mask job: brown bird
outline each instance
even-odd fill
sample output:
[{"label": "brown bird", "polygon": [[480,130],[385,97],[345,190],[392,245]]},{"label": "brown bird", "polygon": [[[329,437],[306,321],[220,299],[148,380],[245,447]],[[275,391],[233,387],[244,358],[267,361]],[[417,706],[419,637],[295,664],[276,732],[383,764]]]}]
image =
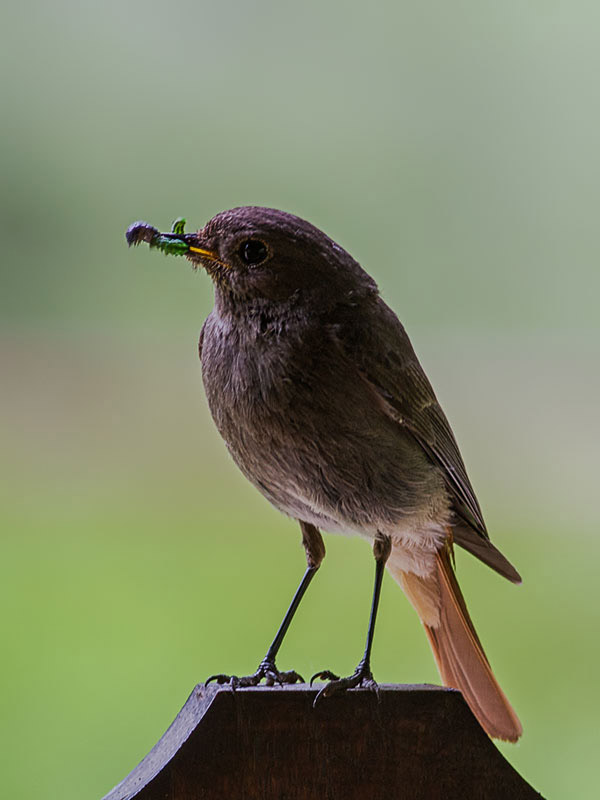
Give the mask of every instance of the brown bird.
[{"label": "brown bird", "polygon": [[403,589],[421,619],[444,684],[459,689],[489,736],[516,742],[522,732],[520,722],[496,680],[470,618],[453,570],[453,546],[457,543],[509,580],[520,583],[519,573],[490,542],[484,520],[451,429],[401,323],[379,295],[375,282],[345,250],[308,222],[289,214],[268,208],[244,207],[220,213],[196,233],[185,234],[182,220],[176,222],[171,233],[162,234],[145,223],[134,223],[126,233],[129,245],[145,242],[166,252],[184,255],[197,267],[204,267],[215,284],[215,304],[201,331],[200,350],[204,384],[212,416],[237,466],[274,506],[300,523],[308,567],[277,634],[255,674],[244,677],[217,675],[212,679],[238,687],[302,680],[296,671],[279,672],[274,660],[300,600],[326,554],[320,530],[358,535],[372,542],[376,565],[375,584],[365,652],[354,674],[341,679],[327,669],[312,677],[329,681],[316,698],[358,686],[376,687],[369,662],[384,566]]}]

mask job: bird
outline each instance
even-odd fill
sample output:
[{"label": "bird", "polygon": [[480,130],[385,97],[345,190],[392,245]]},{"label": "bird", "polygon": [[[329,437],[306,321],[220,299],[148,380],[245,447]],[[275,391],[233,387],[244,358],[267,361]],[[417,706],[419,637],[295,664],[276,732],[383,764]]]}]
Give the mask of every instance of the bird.
[{"label": "bird", "polygon": [[518,571],[492,543],[451,427],[400,321],[381,296],[376,282],[345,249],[310,223],[290,213],[271,208],[244,206],[221,212],[195,233],[185,233],[185,219],[176,220],[170,232],[162,233],[145,221],[132,224],[125,235],[130,246],[144,242],[164,253],[185,256],[195,269],[204,269],[214,283],[214,307],[202,326],[199,344],[203,383],[211,415],[237,467],[274,507],[299,523],[307,562],[305,573],[274,639],[255,673],[245,676],[218,674],[208,678],[236,689],[259,684],[294,683],[304,680],[296,670],[279,671],[276,656],[299,604],[326,555],[322,532],[356,535],[372,543],[375,577],[365,650],[354,673],[343,678],[327,668],[311,677],[324,683],[316,700],[357,687],[377,689],[371,666],[371,652],[383,576],[386,568],[403,590],[421,620],[444,684],[459,690],[488,736],[514,742],[522,733],[521,723],[496,679],[474,627],[456,577],[453,552],[457,544],[513,583],[522,582]]}]

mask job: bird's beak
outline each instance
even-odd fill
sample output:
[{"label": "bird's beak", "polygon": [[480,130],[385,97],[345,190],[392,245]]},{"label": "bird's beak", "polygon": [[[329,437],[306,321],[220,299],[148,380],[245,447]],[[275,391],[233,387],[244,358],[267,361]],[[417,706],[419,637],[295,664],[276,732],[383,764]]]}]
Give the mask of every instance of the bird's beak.
[{"label": "bird's beak", "polygon": [[186,256],[196,265],[204,260],[229,268],[226,264],[219,259],[218,253],[200,246],[201,242],[199,233],[184,233],[185,220],[178,219],[173,224],[172,232],[161,233],[154,227],[144,222],[136,222],[129,227],[126,233],[126,239],[129,246],[136,246],[143,242],[148,243],[151,248],[160,250],[166,254]]},{"label": "bird's beak", "polygon": [[[193,243],[191,241],[189,245],[188,257],[196,266],[199,260],[201,262],[205,260],[212,264],[217,265],[226,269],[230,269],[230,266],[225,262],[220,259],[217,253],[211,250],[200,247]],[[186,235],[193,237],[193,234]],[[204,264],[205,268],[208,265]]]},{"label": "bird's beak", "polygon": [[194,253],[207,258],[210,260],[218,261],[217,255],[212,251],[201,248],[191,245],[189,247],[189,252]]},{"label": "bird's beak", "polygon": [[184,237],[188,246],[187,256],[196,269],[199,264],[205,268],[209,273],[212,276],[219,267],[229,270],[231,266],[220,259],[218,252],[198,246],[202,243],[201,236],[201,230],[196,234],[186,234]]}]

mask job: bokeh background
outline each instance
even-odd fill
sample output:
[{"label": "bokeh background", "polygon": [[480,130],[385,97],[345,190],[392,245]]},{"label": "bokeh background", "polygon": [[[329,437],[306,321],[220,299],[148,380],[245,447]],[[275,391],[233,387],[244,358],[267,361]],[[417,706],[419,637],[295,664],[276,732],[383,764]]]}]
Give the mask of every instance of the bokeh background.
[{"label": "bokeh background", "polygon": [[[215,671],[251,672],[262,657],[305,566],[297,527],[268,507],[232,465],[208,417],[197,358],[196,337],[213,300],[208,278],[192,274],[185,261],[125,247],[124,229],[140,217],[164,229],[184,214],[191,230],[224,208],[247,203],[280,207],[310,219],[349,249],[378,280],[385,297],[404,321],[457,434],[492,536],[524,575],[523,587],[513,587],[463,553],[457,558],[460,579],[488,654],[526,729],[521,744],[500,747],[517,769],[548,797],[596,797],[599,687],[595,666],[599,654],[598,531],[599,272],[598,267],[600,6],[590,2],[304,2],[26,1],[8,2],[1,28],[2,93],[1,492],[2,557],[0,583],[2,657],[0,661],[2,793],[13,800],[99,798],[126,775],[165,730],[196,682]],[[328,536],[328,557],[283,646],[279,665],[308,674],[323,666],[350,672],[362,652],[373,574],[370,548],[361,541]],[[438,682],[418,619],[390,578],[385,585],[374,653],[375,675],[383,682]]]}]

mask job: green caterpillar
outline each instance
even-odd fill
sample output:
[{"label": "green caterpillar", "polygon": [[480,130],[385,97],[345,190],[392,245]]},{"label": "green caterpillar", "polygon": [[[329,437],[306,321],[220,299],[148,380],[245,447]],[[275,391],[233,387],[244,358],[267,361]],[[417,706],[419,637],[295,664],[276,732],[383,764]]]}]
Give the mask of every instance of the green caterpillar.
[{"label": "green caterpillar", "polygon": [[181,240],[169,238],[158,233],[149,244],[150,248],[157,249],[166,254],[173,255],[185,255],[189,250],[189,245],[185,242]]}]

